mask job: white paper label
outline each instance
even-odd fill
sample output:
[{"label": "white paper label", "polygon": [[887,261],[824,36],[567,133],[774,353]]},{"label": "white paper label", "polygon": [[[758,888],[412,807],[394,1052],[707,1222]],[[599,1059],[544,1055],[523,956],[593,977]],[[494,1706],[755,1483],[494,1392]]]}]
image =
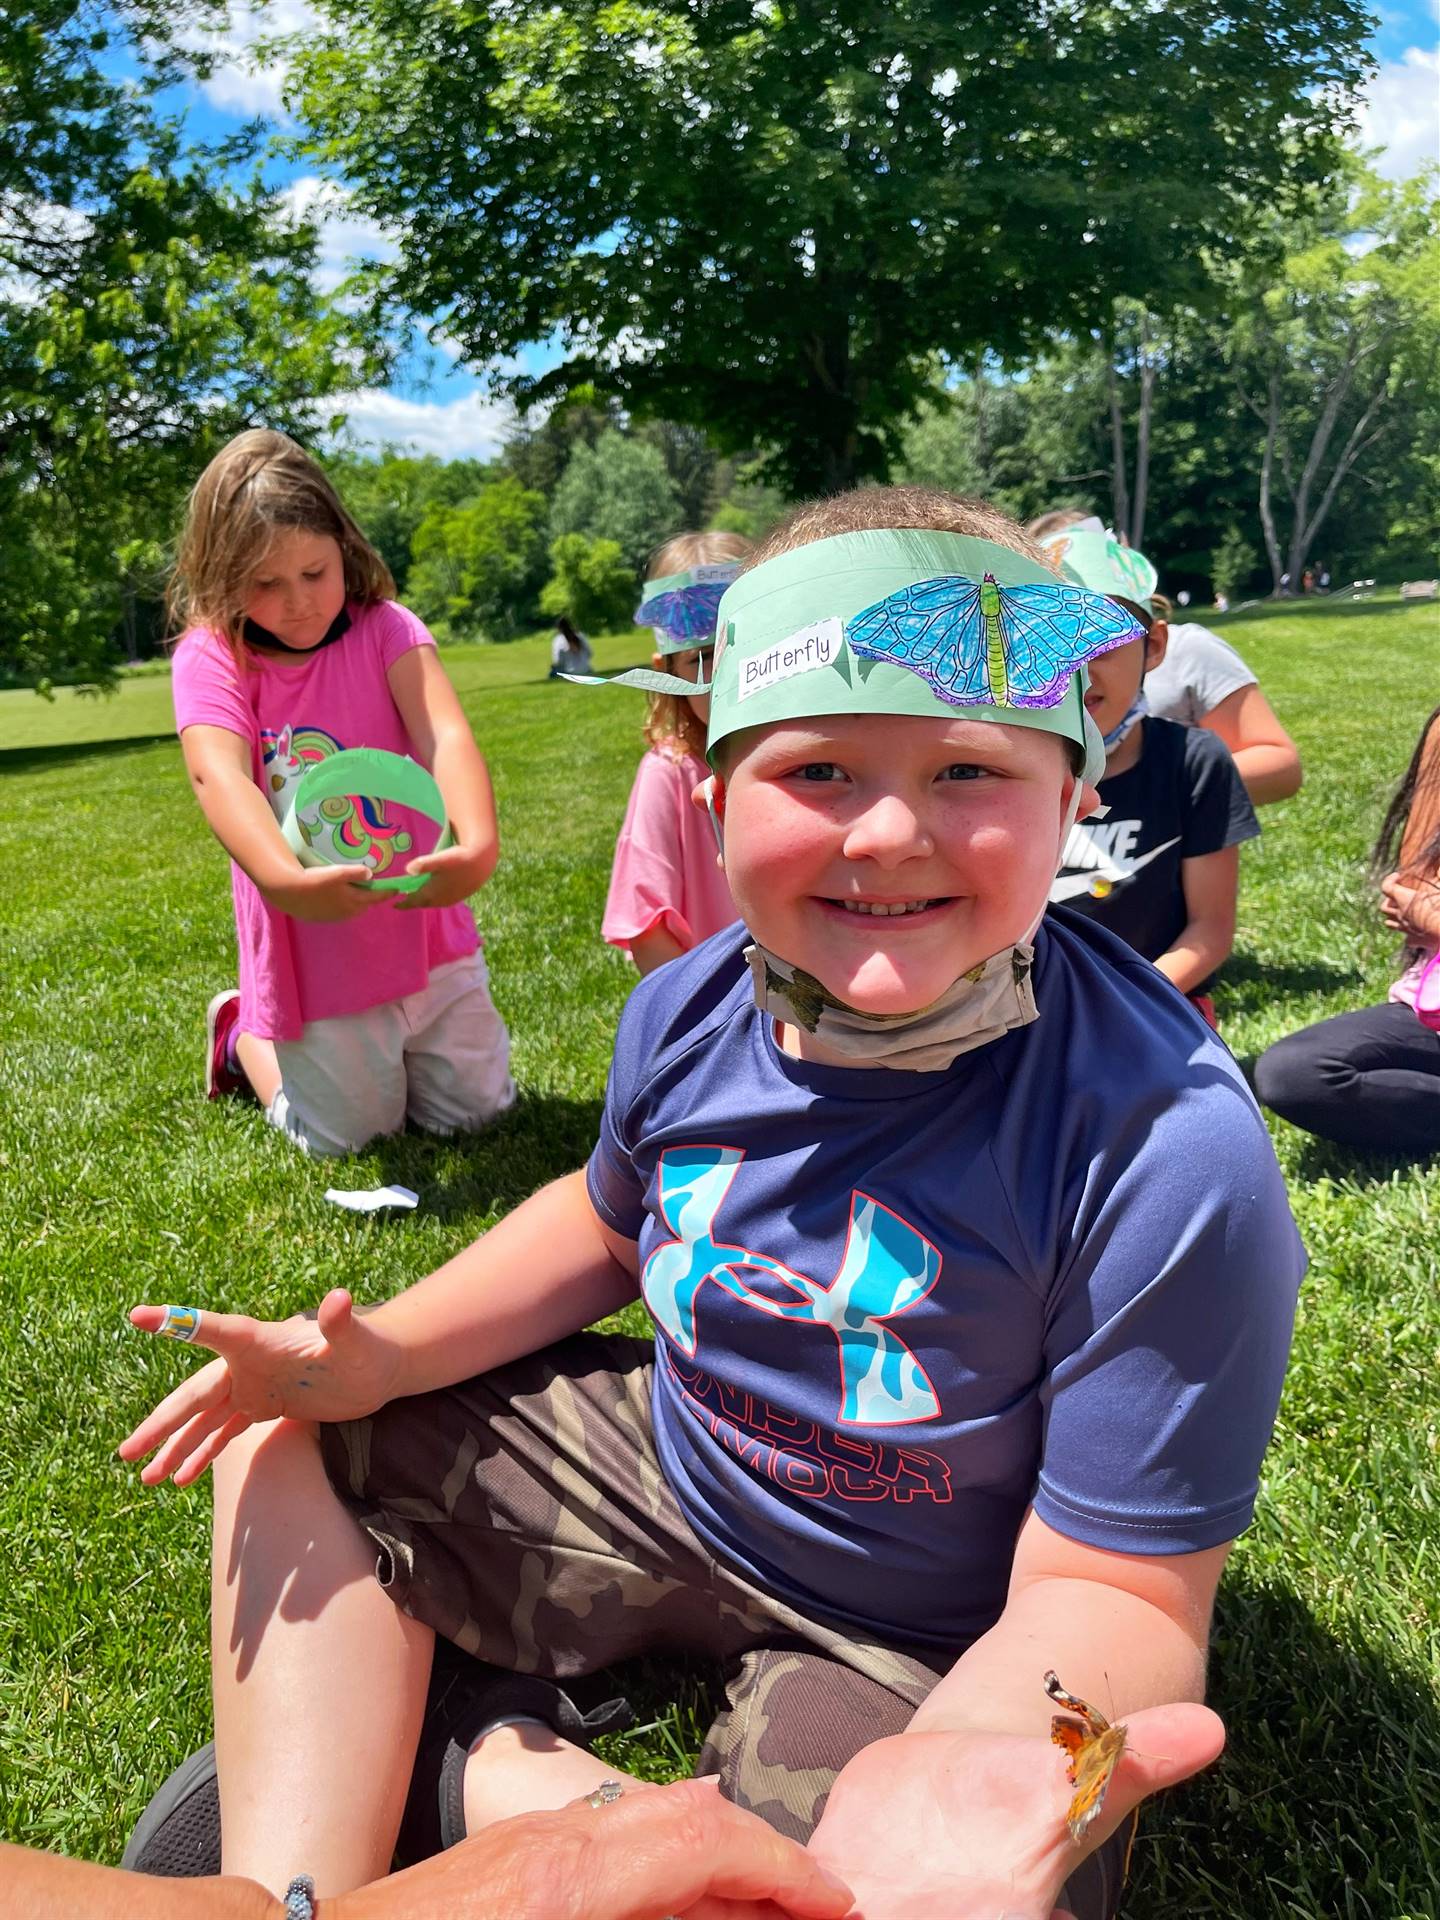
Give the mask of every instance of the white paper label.
[{"label": "white paper label", "polygon": [[741,661],[738,699],[743,700],[782,681],[832,664],[837,657],[843,641],[843,626],[839,618],[832,617],[800,630],[765,651]]}]

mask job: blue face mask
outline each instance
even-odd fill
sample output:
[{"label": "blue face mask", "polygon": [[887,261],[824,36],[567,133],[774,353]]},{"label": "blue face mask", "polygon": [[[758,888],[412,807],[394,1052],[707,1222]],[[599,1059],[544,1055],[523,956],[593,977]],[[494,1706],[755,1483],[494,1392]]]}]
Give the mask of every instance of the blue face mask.
[{"label": "blue face mask", "polygon": [[1114,728],[1103,735],[1103,742],[1107,753],[1114,750],[1150,712],[1147,696],[1142,686],[1124,715]]}]

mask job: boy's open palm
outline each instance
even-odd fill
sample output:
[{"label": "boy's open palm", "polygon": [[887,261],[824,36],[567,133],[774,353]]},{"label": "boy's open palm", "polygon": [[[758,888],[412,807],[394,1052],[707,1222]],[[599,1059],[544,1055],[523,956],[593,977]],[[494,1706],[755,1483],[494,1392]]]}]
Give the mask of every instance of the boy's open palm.
[{"label": "boy's open palm", "polygon": [[1147,1795],[1189,1776],[1216,1759],[1225,1738],[1219,1718],[1201,1705],[1179,1704],[1138,1711],[1125,1717],[1130,1744],[1115,1773],[1102,1813],[1084,1850],[1071,1843],[1064,1820],[1073,1789],[1066,1783],[1064,1755],[1044,1737],[976,1731],[909,1733],[883,1739],[862,1750],[839,1774],[810,1845],[825,1865],[844,1878],[856,1894],[852,1920],[1063,1920],[1066,1910],[1053,1904],[1084,1853],[1108,1837]]},{"label": "boy's open palm", "polygon": [[[356,1314],[348,1291],[335,1288],[321,1302],[317,1317],[268,1322],[241,1315],[201,1312],[194,1341],[219,1356],[170,1393],[118,1447],[121,1458],[133,1462],[154,1454],[140,1475],[145,1485],[159,1485],[169,1478],[182,1487],[197,1479],[231,1440],[254,1423],[285,1417],[302,1420],[336,1421],[362,1417],[392,1398],[397,1369],[397,1351],[381,1330]],[[166,1314],[162,1306],[142,1305],[131,1309],[130,1322],[143,1332],[158,1333]]]}]

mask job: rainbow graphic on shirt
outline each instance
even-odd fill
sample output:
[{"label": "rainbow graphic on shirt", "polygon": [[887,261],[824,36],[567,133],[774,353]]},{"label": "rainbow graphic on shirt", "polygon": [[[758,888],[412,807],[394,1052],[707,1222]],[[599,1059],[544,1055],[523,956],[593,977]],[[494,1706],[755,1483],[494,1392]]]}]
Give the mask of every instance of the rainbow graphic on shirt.
[{"label": "rainbow graphic on shirt", "polygon": [[[413,836],[387,819],[382,806],[366,796],[340,796],[320,802],[300,818],[300,829],[309,845],[323,844],[330,859],[362,863],[375,875],[385,874],[413,845]],[[296,787],[311,766],[343,750],[341,743],[321,728],[287,726],[261,729],[263,789],[278,819],[285,819]]]}]

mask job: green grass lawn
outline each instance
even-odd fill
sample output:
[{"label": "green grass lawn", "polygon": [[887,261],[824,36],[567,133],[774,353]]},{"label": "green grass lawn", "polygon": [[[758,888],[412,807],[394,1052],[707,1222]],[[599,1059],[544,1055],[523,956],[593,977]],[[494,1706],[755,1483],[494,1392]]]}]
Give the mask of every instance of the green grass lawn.
[{"label": "green grass lawn", "polygon": [[[375,1221],[339,1213],[321,1198],[336,1169],[302,1160],[247,1105],[204,1103],[199,1086],[205,1000],[235,972],[227,871],[186,788],[163,675],[135,674],[111,700],[0,694],[0,959],[7,996],[0,1054],[0,1551],[0,1803],[4,1836],[112,1861],[153,1787],[207,1732],[208,1491],[147,1493],[112,1454],[116,1441],[192,1362],[127,1330],[125,1308],[142,1298],[283,1315],[341,1281],[366,1300],[387,1295],[451,1254],[550,1176],[582,1162],[596,1125],[610,1038],[633,975],[597,937],[608,865],[639,743],[640,700],[546,684],[544,641],[446,655],[498,784],[503,864],[478,904],[498,1003],[511,1028],[522,1103],[492,1134],[447,1144],[406,1136],[342,1164],[343,1185],[398,1179],[422,1191],[416,1215]],[[1232,1736],[1220,1767],[1151,1810],[1138,1845],[1129,1916],[1407,1920],[1436,1915],[1440,1867],[1440,1703],[1437,1699],[1437,1282],[1440,1194],[1432,1167],[1359,1160],[1272,1123],[1311,1261],[1293,1363],[1257,1518],[1226,1572],[1217,1627],[1211,1692]],[[1306,758],[1303,794],[1263,815],[1264,839],[1245,851],[1237,949],[1216,996],[1227,1039],[1241,1057],[1318,1016],[1384,998],[1394,944],[1375,914],[1363,862],[1387,797],[1440,690],[1440,619],[1384,599],[1356,606],[1280,607],[1217,622],[1251,660]],[[676,1699],[652,1685],[654,1725],[610,1749],[614,1761],[671,1778],[704,1724],[704,1677],[687,1677]],[[633,634],[600,643],[602,667],[638,656]]]}]

